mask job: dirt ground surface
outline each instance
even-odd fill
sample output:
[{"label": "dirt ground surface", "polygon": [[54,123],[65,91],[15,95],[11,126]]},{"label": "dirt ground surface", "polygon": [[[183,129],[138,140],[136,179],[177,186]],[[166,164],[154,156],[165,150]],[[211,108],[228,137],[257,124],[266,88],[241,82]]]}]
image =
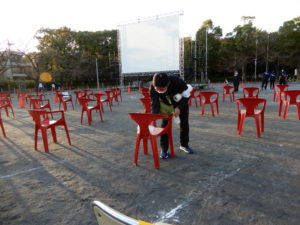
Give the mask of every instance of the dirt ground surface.
[{"label": "dirt ground surface", "polygon": [[[160,169],[154,168],[150,144],[148,155],[144,155],[140,145],[139,166],[133,166],[133,158],[136,136],[136,124],[128,116],[128,112],[142,112],[142,105],[138,100],[142,95],[135,91],[130,94],[123,93],[123,101],[118,105],[114,104],[112,112],[105,106],[104,122],[101,122],[98,115],[94,112],[92,125],[88,127],[86,116],[81,126],[80,121],[81,109],[77,103],[74,111],[69,105],[66,114],[72,145],[68,144],[63,128],[57,128],[58,144],[54,144],[49,131],[48,136],[50,153],[45,153],[39,132],[38,151],[34,151],[34,124],[28,113],[28,108],[20,109],[15,94],[13,100],[16,117],[7,117],[2,110],[2,116],[7,138],[0,134],[0,225],[97,225],[91,204],[93,200],[98,200],[131,217],[150,222],[164,222],[179,225],[300,225],[300,122],[297,117],[295,106],[291,106],[286,121],[278,117],[278,102],[273,102],[273,90],[260,91],[260,97],[267,99],[265,118],[265,131],[260,139],[256,137],[254,118],[246,118],[242,136],[238,136],[236,130],[237,114],[236,103],[222,102],[222,94],[219,101],[220,114],[213,118],[207,105],[204,117],[200,116],[200,109],[193,104],[190,108],[190,146],[194,148],[195,154],[188,155],[179,150],[179,127],[174,123],[173,134],[176,158],[160,160]],[[290,83],[290,89],[300,89],[300,83]],[[221,84],[217,84],[212,90],[217,91],[221,94]],[[241,87],[235,97],[242,97]],[[259,82],[246,85],[260,87]],[[53,109],[58,109],[58,104],[52,104]],[[53,101],[53,96],[50,92],[47,96]]]}]

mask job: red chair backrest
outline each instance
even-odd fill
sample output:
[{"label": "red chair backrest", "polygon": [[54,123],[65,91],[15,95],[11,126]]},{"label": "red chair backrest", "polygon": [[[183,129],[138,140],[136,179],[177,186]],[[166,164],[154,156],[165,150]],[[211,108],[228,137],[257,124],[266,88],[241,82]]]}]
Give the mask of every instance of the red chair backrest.
[{"label": "red chair backrest", "polygon": [[32,117],[34,121],[37,125],[40,125],[41,121],[41,120],[40,116],[43,115],[44,115],[44,120],[49,120],[48,115],[45,110],[40,110],[34,109],[32,110],[28,110],[29,113]]},{"label": "red chair backrest", "polygon": [[244,98],[251,98],[255,97],[253,98],[258,98],[259,92],[259,88],[255,87],[247,87],[243,89],[243,94]]},{"label": "red chair backrest", "polygon": [[298,95],[299,97],[300,95],[300,90],[286,90],[288,91],[284,91],[282,92],[283,96],[281,96],[281,100],[288,100],[290,104],[295,104],[297,101],[300,102],[300,97],[298,99]]},{"label": "red chair backrest", "polygon": [[152,106],[151,99],[149,98],[140,98],[140,100],[144,107],[144,113],[151,113],[152,111]]},{"label": "red chair backrest", "polygon": [[275,85],[275,89],[274,90],[282,92],[283,91],[288,89],[289,85],[285,84],[280,84],[282,85]]},{"label": "red chair backrest", "polygon": [[[206,104],[218,99],[219,95],[219,93],[217,92],[206,91],[204,92],[200,92],[199,96],[202,97],[204,97],[204,100],[201,101]],[[212,99],[212,97],[215,97],[215,99]]]},{"label": "red chair backrest", "polygon": [[223,86],[223,93],[228,94],[232,93],[234,91],[234,87],[232,86]]},{"label": "red chair backrest", "polygon": [[253,116],[255,112],[255,109],[257,109],[258,105],[263,104],[262,107],[262,111],[266,110],[265,109],[266,101],[265,99],[253,98],[241,98],[236,100],[238,109],[238,111],[242,111],[241,110],[240,104],[242,104],[246,111],[246,116]]},{"label": "red chair backrest", "polygon": [[139,125],[140,129],[140,137],[142,138],[150,136],[149,130],[148,126],[149,126],[151,122],[159,119],[163,119],[164,117],[164,116],[156,114],[140,113],[129,113],[130,118],[132,119]]}]

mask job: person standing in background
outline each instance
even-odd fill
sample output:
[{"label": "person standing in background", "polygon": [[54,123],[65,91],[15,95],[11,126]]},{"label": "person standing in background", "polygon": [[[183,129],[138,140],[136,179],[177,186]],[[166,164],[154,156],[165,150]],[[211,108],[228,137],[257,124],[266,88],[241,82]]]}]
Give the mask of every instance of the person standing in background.
[{"label": "person standing in background", "polygon": [[281,85],[282,84],[286,84],[287,76],[286,72],[282,69],[280,73],[279,80],[279,84]]},{"label": "person standing in background", "polygon": [[261,89],[263,90],[264,88],[266,91],[268,83],[268,82],[270,78],[270,73],[266,71],[267,72],[264,72],[263,76]]},{"label": "person standing in background", "polygon": [[237,70],[235,70],[234,75],[233,81],[234,87],[234,91],[237,92],[238,92],[239,88],[239,84],[241,79],[240,80],[240,76]]},{"label": "person standing in background", "polygon": [[274,89],[274,85],[276,80],[276,74],[273,70],[270,76],[270,89]]}]

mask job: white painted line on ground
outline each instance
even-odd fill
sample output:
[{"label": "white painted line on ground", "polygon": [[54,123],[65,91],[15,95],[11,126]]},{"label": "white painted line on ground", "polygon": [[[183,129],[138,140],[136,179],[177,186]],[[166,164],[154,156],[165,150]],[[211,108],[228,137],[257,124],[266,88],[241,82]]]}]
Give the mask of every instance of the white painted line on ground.
[{"label": "white painted line on ground", "polygon": [[[194,192],[190,194],[189,195],[184,202],[167,212],[159,212],[159,215],[163,215],[154,223],[164,222],[169,219],[170,219],[175,216],[177,212],[186,207],[196,198],[198,198],[205,192],[210,192],[216,185],[217,187],[219,183],[237,174],[241,169],[239,167],[231,172],[220,177],[212,184],[209,185],[204,192],[199,192]],[[178,222],[180,221],[175,220]]]},{"label": "white painted line on ground", "polygon": [[0,176],[0,179],[10,178],[11,177],[16,176],[21,174],[30,172],[36,170],[43,168],[45,166],[41,166],[33,168],[26,170],[25,170],[11,174],[10,175]]},{"label": "white painted line on ground", "polygon": [[37,170],[50,166],[57,164],[62,164],[67,160],[59,160],[52,158],[52,159],[56,161],[51,163],[50,163],[46,165],[42,166],[35,167],[30,169],[24,170],[17,172],[16,172],[12,174],[0,176],[0,179],[3,179],[12,177],[22,174],[31,172]]}]

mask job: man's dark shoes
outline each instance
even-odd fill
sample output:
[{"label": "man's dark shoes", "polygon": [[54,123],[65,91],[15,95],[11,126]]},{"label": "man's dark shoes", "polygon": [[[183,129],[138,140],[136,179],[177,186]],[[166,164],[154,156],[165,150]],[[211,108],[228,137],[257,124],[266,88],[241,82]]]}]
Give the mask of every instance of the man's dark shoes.
[{"label": "man's dark shoes", "polygon": [[184,151],[185,153],[190,154],[194,153],[192,148],[188,146],[183,147],[185,146],[180,146],[180,150]]},{"label": "man's dark shoes", "polygon": [[168,151],[161,151],[161,153],[160,158],[162,159],[166,159],[170,156],[169,155]]}]

